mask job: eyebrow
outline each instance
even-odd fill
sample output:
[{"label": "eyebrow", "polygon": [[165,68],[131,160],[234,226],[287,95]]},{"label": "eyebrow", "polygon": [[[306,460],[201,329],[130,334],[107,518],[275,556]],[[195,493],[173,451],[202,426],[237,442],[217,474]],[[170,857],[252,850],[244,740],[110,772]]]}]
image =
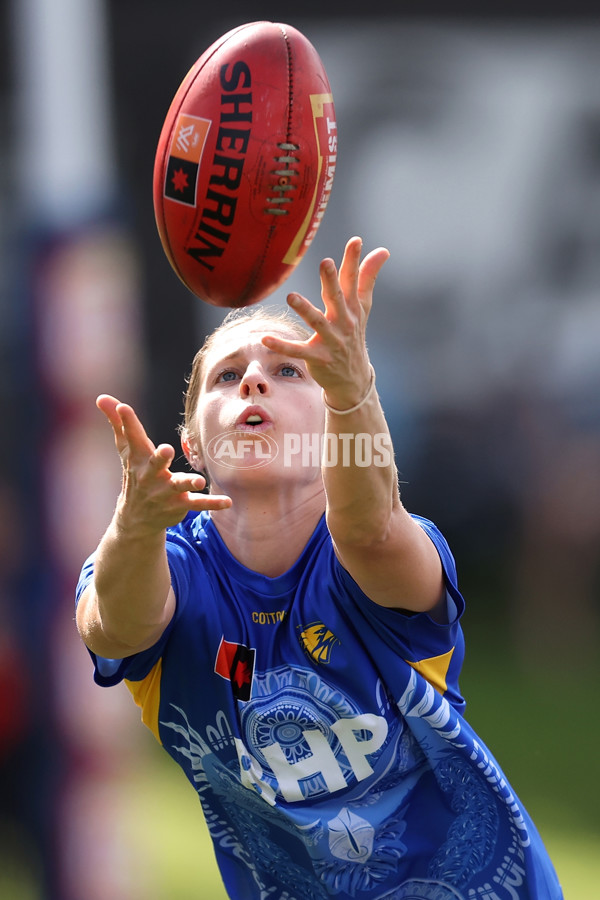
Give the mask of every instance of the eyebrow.
[{"label": "eyebrow", "polygon": [[[238,349],[230,353],[223,357],[221,357],[219,361],[222,363],[233,359],[239,356],[244,354],[246,352],[246,348],[238,348]],[[276,351],[266,347],[267,346],[262,345],[265,352],[270,355],[282,355]]]},{"label": "eyebrow", "polygon": [[[245,354],[247,348],[241,347],[222,357],[219,357],[215,362],[206,369],[205,378],[209,377],[217,368],[234,360]],[[266,347],[262,344],[263,351],[270,356],[283,356],[279,352]]]}]

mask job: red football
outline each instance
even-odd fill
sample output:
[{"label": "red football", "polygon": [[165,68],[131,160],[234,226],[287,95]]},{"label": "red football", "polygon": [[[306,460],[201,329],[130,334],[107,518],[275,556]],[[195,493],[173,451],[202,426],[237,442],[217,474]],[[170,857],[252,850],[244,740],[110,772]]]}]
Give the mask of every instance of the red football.
[{"label": "red football", "polygon": [[307,250],[321,222],[332,187],[337,155],[337,131],[332,93],[324,66],[316,50],[303,34],[287,24],[256,22],[240,26],[224,35],[205,51],[182,82],[169,109],[158,144],[154,170],[154,207],[159,234],[169,261],[184,284],[202,300],[220,307],[242,307],[261,301],[285,281]]}]

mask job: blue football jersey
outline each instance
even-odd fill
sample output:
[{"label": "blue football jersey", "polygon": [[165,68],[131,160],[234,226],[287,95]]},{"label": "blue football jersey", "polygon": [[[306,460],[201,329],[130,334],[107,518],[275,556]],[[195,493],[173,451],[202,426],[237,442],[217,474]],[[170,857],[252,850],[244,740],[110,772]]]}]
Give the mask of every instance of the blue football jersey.
[{"label": "blue football jersey", "polygon": [[[155,647],[121,661],[94,657],[96,682],[107,687],[124,680],[142,711],[142,719],[183,770],[199,796],[226,889],[234,900],[491,900],[562,900],[562,891],[538,833],[492,755],[466,722],[458,680],[465,650],[460,620],[464,607],[453,558],[444,537],[430,521],[416,517],[439,551],[447,586],[448,622],[441,625],[425,613],[411,615],[372,603],[337,560],[324,516],[294,566],[272,579],[245,568],[231,555],[208,513],[188,515],[180,525],[167,531],[168,557],[177,604],[173,620]],[[82,568],[78,596],[93,575],[93,555]]]}]

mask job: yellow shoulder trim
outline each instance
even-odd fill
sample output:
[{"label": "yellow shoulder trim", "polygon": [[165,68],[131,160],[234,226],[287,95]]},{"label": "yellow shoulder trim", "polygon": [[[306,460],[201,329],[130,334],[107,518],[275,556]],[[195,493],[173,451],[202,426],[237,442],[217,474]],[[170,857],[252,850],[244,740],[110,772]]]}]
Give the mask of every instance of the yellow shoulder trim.
[{"label": "yellow shoulder trim", "polygon": [[454,652],[454,647],[451,650],[442,655],[413,662],[406,660],[406,662],[416,670],[443,696],[447,689],[447,685],[446,678],[451,659]]},{"label": "yellow shoulder trim", "polygon": [[158,742],[162,744],[159,734],[158,722],[160,698],[160,692],[162,669],[162,658],[158,661],[145,678],[140,681],[132,681],[125,679],[125,683],[132,695],[136,704],[142,711],[142,722],[151,730]]}]

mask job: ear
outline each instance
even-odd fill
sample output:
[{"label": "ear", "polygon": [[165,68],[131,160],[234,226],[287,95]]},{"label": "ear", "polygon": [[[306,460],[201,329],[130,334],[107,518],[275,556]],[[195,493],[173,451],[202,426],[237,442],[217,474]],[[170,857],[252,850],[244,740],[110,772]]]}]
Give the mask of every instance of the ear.
[{"label": "ear", "polygon": [[184,453],[191,467],[198,472],[203,473],[204,469],[204,462],[196,441],[191,441],[186,431],[182,431],[181,436],[181,445]]}]

